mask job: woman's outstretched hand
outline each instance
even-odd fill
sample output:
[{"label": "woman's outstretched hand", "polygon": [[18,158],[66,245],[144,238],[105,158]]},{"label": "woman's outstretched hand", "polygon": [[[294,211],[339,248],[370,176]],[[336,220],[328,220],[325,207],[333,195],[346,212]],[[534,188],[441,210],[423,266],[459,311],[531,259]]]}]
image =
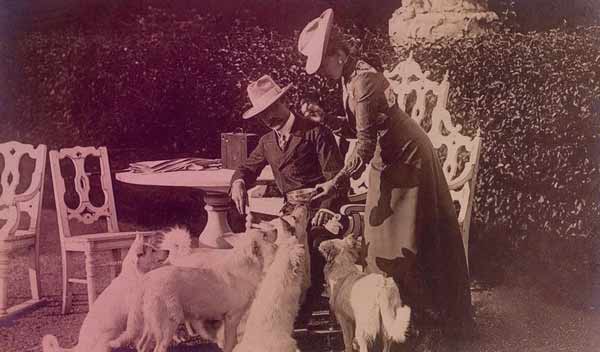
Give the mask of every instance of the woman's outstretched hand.
[{"label": "woman's outstretched hand", "polygon": [[333,194],[335,193],[337,188],[335,184],[335,178],[330,180],[322,183],[315,186],[315,190],[318,192],[314,197],[313,195],[312,200],[317,200],[323,197],[328,196]]}]

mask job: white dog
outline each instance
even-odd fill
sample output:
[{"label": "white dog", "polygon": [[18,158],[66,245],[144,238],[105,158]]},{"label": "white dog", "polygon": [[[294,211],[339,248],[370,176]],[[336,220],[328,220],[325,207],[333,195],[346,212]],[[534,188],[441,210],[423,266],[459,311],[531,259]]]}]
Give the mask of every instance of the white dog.
[{"label": "white dog", "polygon": [[[161,244],[161,248],[170,252],[166,262],[175,266],[198,268],[219,268],[224,260],[228,260],[226,254],[232,249],[219,249],[204,247],[192,247],[191,234],[184,228],[176,226],[165,233],[164,239]],[[276,218],[268,222],[264,221],[254,225],[243,234],[234,234],[225,237],[228,243],[234,245],[240,240],[248,236],[259,238],[278,244],[298,234],[305,237],[306,231],[307,207],[300,207],[291,215]],[[223,349],[223,335],[222,322],[216,321],[210,322],[185,320],[185,326],[189,336],[199,336],[205,340],[216,342]],[[238,327],[238,341],[243,335],[247,317],[245,313]],[[181,342],[180,337],[175,337],[176,342]],[[293,228],[290,223],[294,224]]]},{"label": "white dog", "polygon": [[[229,248],[222,249],[218,248],[202,247],[193,247],[193,242],[191,238],[191,233],[183,227],[175,226],[166,232],[160,248],[169,252],[168,256],[165,263],[182,267],[212,269],[218,268],[231,259],[229,255],[233,249]],[[224,341],[222,321],[186,320],[185,325],[187,333],[190,337],[198,336],[205,340],[217,343],[221,349]],[[269,231],[258,229],[251,229],[245,233],[228,235],[228,244],[237,244],[240,240],[244,240],[249,237],[262,238],[268,241],[275,242],[277,236],[275,227],[269,227]],[[238,328],[238,337],[241,337],[247,316],[245,314]],[[177,343],[184,342],[179,336],[173,337]]]},{"label": "white dog", "polygon": [[[256,224],[255,226],[269,233],[274,230],[277,238],[276,243],[280,241],[284,241],[292,235],[298,239],[299,243],[303,244],[306,252],[304,266],[304,273],[303,278],[301,302],[304,301],[306,291],[311,286],[310,265],[310,259],[308,243],[307,228],[309,220],[308,208],[304,205],[297,205],[290,215],[282,216],[274,219],[269,222],[261,222],[260,224]],[[289,231],[290,225],[293,226],[293,232]]]},{"label": "white dog", "polygon": [[260,285],[250,309],[244,335],[240,343],[235,347],[234,352],[296,352],[297,348],[296,341],[291,337],[294,321],[298,312],[302,281],[304,273],[304,263],[306,256],[303,245],[299,244],[297,238],[291,237],[279,245],[273,262]]},{"label": "white dog", "polygon": [[360,352],[368,352],[378,336],[380,336],[384,351],[389,351],[392,342],[403,343],[406,338],[406,333],[409,326],[411,308],[402,304],[398,289],[392,278],[387,278],[379,274],[366,274],[357,269],[355,265],[359,257],[360,242],[351,236],[344,239],[335,239],[322,242],[319,247],[319,251],[325,256],[327,262],[324,272],[330,295],[330,306],[336,317],[342,329],[346,352],[352,352],[354,341],[358,344]]},{"label": "white dog", "polygon": [[159,266],[166,256],[166,252],[156,249],[160,240],[159,236],[154,236],[147,240],[140,234],[136,238],[123,261],[121,272],[98,297],[94,302],[82,324],[80,331],[78,344],[70,349],[64,349],[60,347],[55,336],[51,335],[44,336],[42,342],[43,352],[69,351],[78,352],[104,352],[111,351],[108,342],[117,337],[125,330],[128,311],[135,296],[134,292],[141,286],[143,275],[153,269]]},{"label": "white dog", "polygon": [[[178,326],[185,320],[191,321],[206,320],[222,320],[224,325],[224,352],[231,352],[236,343],[236,331],[240,320],[250,305],[257,287],[274,257],[276,245],[262,238],[263,234],[259,232],[260,236],[244,236],[232,250],[224,250],[219,257],[220,263],[214,267],[201,269],[176,265],[165,266],[147,274],[135,302],[130,309],[127,321],[127,330],[117,339],[109,344],[114,348],[121,347],[133,341],[137,341],[137,348],[139,352],[149,351],[154,339],[155,346],[154,352],[166,352]],[[203,254],[197,253],[186,257],[194,256]],[[194,264],[190,259],[188,263]]]}]

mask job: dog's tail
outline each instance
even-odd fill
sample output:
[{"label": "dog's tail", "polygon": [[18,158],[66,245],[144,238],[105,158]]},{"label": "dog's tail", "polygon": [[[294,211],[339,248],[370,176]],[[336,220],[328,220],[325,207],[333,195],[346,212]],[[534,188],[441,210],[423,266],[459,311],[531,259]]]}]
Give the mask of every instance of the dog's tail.
[{"label": "dog's tail", "polygon": [[405,341],[408,328],[410,323],[411,309],[405,305],[403,306],[398,289],[392,278],[386,278],[383,286],[378,297],[381,317],[384,329],[388,337],[397,342],[401,343]]},{"label": "dog's tail", "polygon": [[139,290],[136,294],[135,299],[133,303],[128,312],[126,329],[120,336],[113,340],[108,343],[111,348],[117,348],[124,347],[130,344],[136,340],[140,335],[140,331],[143,324],[144,317],[143,316],[143,291]]},{"label": "dog's tail", "polygon": [[60,347],[57,339],[54,335],[45,335],[42,340],[42,348],[43,352],[68,352],[75,351],[76,347],[69,349],[65,349]]}]

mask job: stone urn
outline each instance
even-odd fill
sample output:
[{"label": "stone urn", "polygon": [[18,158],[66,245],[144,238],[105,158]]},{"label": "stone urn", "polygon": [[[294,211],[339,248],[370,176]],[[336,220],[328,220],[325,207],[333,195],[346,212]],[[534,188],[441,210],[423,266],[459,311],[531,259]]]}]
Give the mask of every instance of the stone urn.
[{"label": "stone urn", "polygon": [[488,9],[487,0],[402,0],[402,7],[396,10],[389,21],[389,33],[392,44],[397,45],[406,45],[421,41],[431,42],[446,38],[474,37],[485,33],[491,29],[494,22],[499,20],[498,16]]}]

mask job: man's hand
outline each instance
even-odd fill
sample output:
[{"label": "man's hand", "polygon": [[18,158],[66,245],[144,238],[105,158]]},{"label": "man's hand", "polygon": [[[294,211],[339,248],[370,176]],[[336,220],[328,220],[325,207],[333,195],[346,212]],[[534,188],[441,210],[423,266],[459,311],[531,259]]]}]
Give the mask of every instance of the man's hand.
[{"label": "man's hand", "polygon": [[244,182],[238,181],[234,181],[231,188],[231,197],[240,215],[244,215],[248,204],[248,196],[246,188]]}]

